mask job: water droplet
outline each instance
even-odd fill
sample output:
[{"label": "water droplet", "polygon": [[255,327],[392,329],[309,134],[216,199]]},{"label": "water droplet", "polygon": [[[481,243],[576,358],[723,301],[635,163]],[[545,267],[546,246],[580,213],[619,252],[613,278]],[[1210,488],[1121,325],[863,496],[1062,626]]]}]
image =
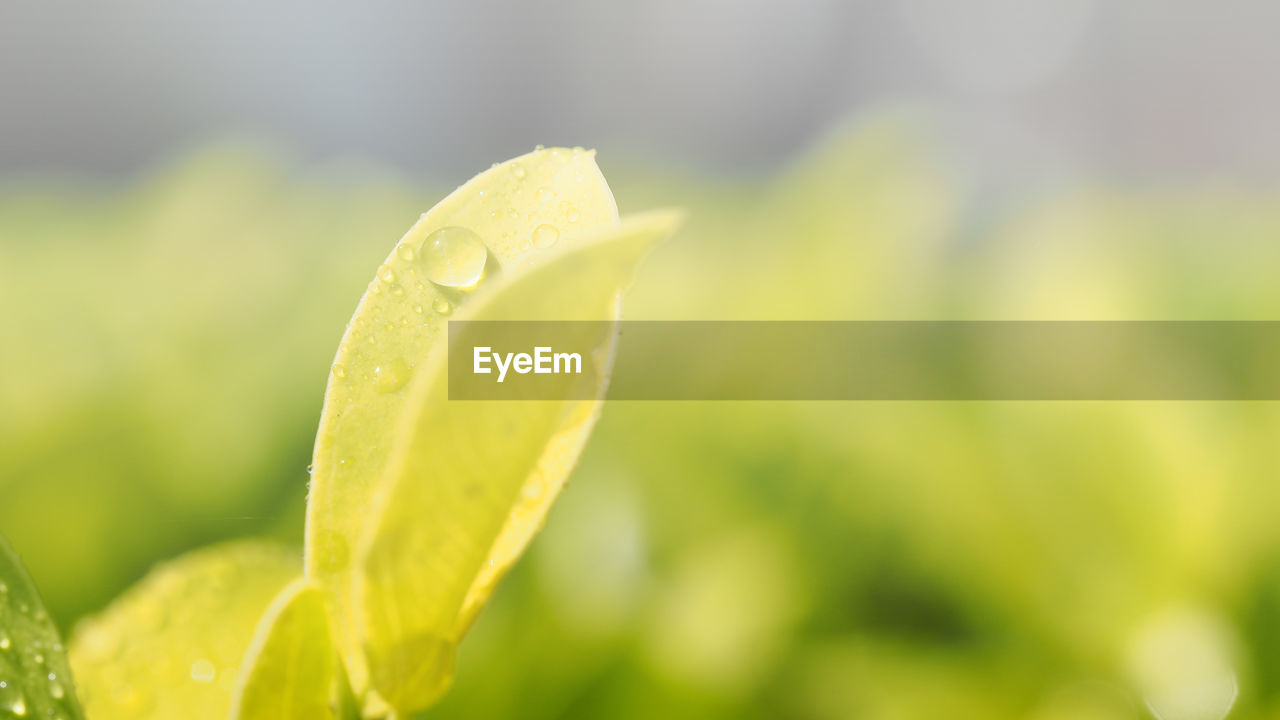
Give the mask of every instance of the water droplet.
[{"label": "water droplet", "polygon": [[570,209],[567,213],[567,218],[568,222],[572,223],[576,223],[579,218],[579,212],[575,209]]},{"label": "water droplet", "polygon": [[534,150],[536,151],[540,151],[545,150],[545,146],[541,144],[536,144]]},{"label": "water droplet", "polygon": [[421,314],[425,311],[424,310],[423,306],[419,305],[415,305],[414,309],[415,313],[420,314]]},{"label": "water droplet", "polygon": [[334,376],[340,379],[345,378],[345,369],[343,365],[339,364],[334,364],[332,367],[332,372]]},{"label": "water droplet", "polygon": [[526,174],[526,170],[522,166],[516,165],[513,169],[514,176],[518,179],[523,179]]},{"label": "water droplet", "polygon": [[487,249],[479,236],[466,228],[452,226],[438,229],[429,235],[421,249],[419,261],[428,279],[437,284],[448,287],[470,287],[480,280],[487,260]]},{"label": "water droplet", "polygon": [[539,187],[537,191],[537,198],[539,202],[548,202],[554,199],[558,195],[553,189],[546,187]]},{"label": "water droplet", "polygon": [[552,247],[558,240],[560,234],[558,228],[549,224],[541,224],[533,231],[532,238],[533,245],[540,249],[544,249]]},{"label": "water droplet", "polygon": [[397,249],[397,255],[406,262],[414,260],[414,250],[409,244],[399,245]]},{"label": "water droplet", "polygon": [[230,692],[234,689],[236,678],[238,673],[238,669],[234,667],[225,667],[218,673],[218,685],[224,690]]},{"label": "water droplet", "polygon": [[396,277],[394,272],[388,265],[382,265],[378,271],[378,278],[387,283],[393,283]]},{"label": "water droplet", "polygon": [[403,287],[398,284],[391,284],[390,288],[392,295],[397,296],[402,296],[404,293]]},{"label": "water droplet", "polygon": [[306,467],[306,471],[308,475],[312,475],[314,472],[314,464],[310,464]]},{"label": "water droplet", "polygon": [[452,309],[450,303],[443,298],[439,297],[433,301],[432,308],[438,313],[442,315],[448,315]]},{"label": "water droplet", "polygon": [[399,358],[395,358],[376,367],[374,371],[376,389],[381,393],[391,393],[403,387],[408,379],[410,372],[404,360]]},{"label": "water droplet", "polygon": [[193,680],[203,683],[208,683],[213,681],[216,675],[216,669],[212,662],[204,658],[200,658],[191,665],[190,671],[190,675]]}]

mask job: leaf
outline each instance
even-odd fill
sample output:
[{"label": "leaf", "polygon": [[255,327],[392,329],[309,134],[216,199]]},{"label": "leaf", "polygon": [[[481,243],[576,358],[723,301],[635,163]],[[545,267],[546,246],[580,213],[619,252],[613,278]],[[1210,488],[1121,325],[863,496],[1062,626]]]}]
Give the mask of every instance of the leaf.
[{"label": "leaf", "polygon": [[199,550],[157,567],[98,616],[77,625],[70,644],[70,657],[89,716],[95,720],[144,719],[223,720],[228,716],[232,688],[260,617],[281,588],[300,573],[299,557],[294,550],[261,541],[237,541]]},{"label": "leaf", "polygon": [[[470,290],[432,281],[455,283],[471,279],[477,261],[483,263],[483,279],[531,261],[549,245],[567,245],[582,232],[618,221],[613,197],[594,160],[594,151],[546,148],[497,165],[463,185],[422,216],[398,243],[363,296],[340,344],[328,384],[314,452],[311,491],[308,500],[305,553],[306,573],[326,590],[352,685],[359,694],[367,683],[355,630],[352,594],[354,548],[369,521],[371,502],[387,467],[393,437],[408,406],[404,390],[419,365],[439,342],[447,320],[459,304],[466,304]],[[435,247],[453,246],[453,256],[430,254],[428,241],[441,240]]]},{"label": "leaf", "polygon": [[0,716],[15,717],[83,719],[84,714],[77,700],[71,672],[59,637],[30,578],[17,555],[4,538],[0,536]]},{"label": "leaf", "polygon": [[346,717],[353,710],[345,693],[346,683],[330,630],[323,590],[305,579],[298,579],[285,587],[273,602],[260,623],[242,667],[232,701],[232,720],[319,720]]},{"label": "leaf", "polygon": [[[598,413],[617,337],[611,324],[590,324],[590,346],[603,366],[597,376],[593,399],[448,401],[446,352],[434,352],[408,392],[409,412],[397,438],[385,485],[376,501],[377,521],[362,545],[361,629],[373,686],[396,709],[406,714],[432,705],[451,683],[455,647],[496,584],[538,529],[584,444]],[[644,254],[678,225],[677,214],[656,213],[603,228],[537,267],[508,277],[475,301],[465,320],[613,320],[619,317],[621,293]]]}]

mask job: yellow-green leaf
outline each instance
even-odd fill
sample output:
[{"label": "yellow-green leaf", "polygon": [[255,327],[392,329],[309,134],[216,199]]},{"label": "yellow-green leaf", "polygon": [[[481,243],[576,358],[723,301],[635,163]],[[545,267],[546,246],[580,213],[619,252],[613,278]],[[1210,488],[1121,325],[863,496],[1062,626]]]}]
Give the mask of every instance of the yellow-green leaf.
[{"label": "yellow-green leaf", "polygon": [[42,601],[19,558],[4,538],[0,536],[0,717],[62,718],[66,720],[82,719],[84,714],[77,700],[70,669],[57,631],[44,608]]},{"label": "yellow-green leaf", "polygon": [[442,335],[446,322],[471,293],[466,284],[480,276],[481,284],[546,252],[548,246],[564,246],[589,229],[618,221],[613,197],[594,160],[594,151],[555,148],[536,151],[493,167],[463,185],[422,216],[395,246],[362,298],[340,344],[328,384],[315,447],[306,527],[306,572],[326,590],[353,687],[361,691],[366,683],[354,629],[351,592],[355,546],[369,518],[369,506],[386,468],[393,436],[406,409],[405,388]]},{"label": "yellow-green leaf", "polygon": [[70,657],[89,718],[96,720],[225,720],[229,712],[232,688],[259,620],[278,591],[301,573],[300,557],[295,550],[259,541],[237,541],[199,550],[157,567],[102,613],[77,625],[70,642]]},{"label": "yellow-green leaf", "polygon": [[[497,582],[536,531],[575,461],[597,416],[616,337],[609,323],[586,324],[590,335],[581,347],[594,347],[591,356],[603,365],[588,399],[449,401],[446,352],[434,352],[407,394],[409,411],[396,439],[386,482],[376,501],[376,522],[362,544],[361,629],[373,687],[399,712],[422,710],[437,700],[452,680],[454,649]],[[621,293],[644,254],[679,223],[676,213],[655,213],[602,228],[534,268],[509,275],[477,298],[462,320],[614,320],[619,316]]]},{"label": "yellow-green leaf", "polygon": [[349,707],[345,681],[330,629],[323,590],[306,579],[299,579],[286,586],[273,602],[260,623],[243,665],[232,700],[232,720],[318,720],[342,718]]}]

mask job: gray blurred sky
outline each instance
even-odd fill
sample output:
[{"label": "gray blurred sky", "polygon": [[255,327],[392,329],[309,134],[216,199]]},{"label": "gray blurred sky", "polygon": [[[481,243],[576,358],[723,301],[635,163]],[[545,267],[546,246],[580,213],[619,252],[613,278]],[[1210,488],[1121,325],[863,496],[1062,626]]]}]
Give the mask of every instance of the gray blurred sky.
[{"label": "gray blurred sky", "polygon": [[1273,180],[1280,176],[1280,5],[1270,0],[906,0],[895,2],[677,0],[625,3],[584,0],[427,3],[391,0],[358,3],[146,0],[62,2],[9,0],[0,7],[0,176],[46,173],[128,174],[212,139],[246,135],[265,139],[303,157],[370,156],[416,176],[465,174],[540,143],[593,145],[615,154],[642,154],[722,171],[771,168],[853,113],[903,105],[913,106],[941,129],[958,162],[977,174],[1008,184],[1083,173],[1133,178]]}]

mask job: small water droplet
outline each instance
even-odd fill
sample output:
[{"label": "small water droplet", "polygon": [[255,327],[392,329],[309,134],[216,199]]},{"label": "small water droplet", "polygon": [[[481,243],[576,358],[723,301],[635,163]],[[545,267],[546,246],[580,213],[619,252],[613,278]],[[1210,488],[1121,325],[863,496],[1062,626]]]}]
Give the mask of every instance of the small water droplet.
[{"label": "small water droplet", "polygon": [[408,379],[410,372],[404,360],[399,358],[395,358],[376,367],[374,371],[376,389],[381,393],[391,393],[403,387]]},{"label": "small water droplet", "polygon": [[545,146],[541,144],[536,144],[534,150],[536,151],[540,151],[545,150]]},{"label": "small water droplet", "polygon": [[397,296],[401,296],[404,294],[404,290],[402,286],[398,284],[391,284],[390,288],[392,295]]},{"label": "small water droplet", "polygon": [[414,250],[409,244],[402,244],[397,249],[397,255],[403,260],[407,262],[413,260],[415,255]]},{"label": "small water droplet", "polygon": [[415,313],[420,314],[421,314],[425,311],[424,310],[423,306],[419,305],[415,305],[414,309]]},{"label": "small water droplet", "polygon": [[378,271],[378,278],[387,283],[393,283],[396,277],[393,269],[386,265],[382,265]]},{"label": "small water droplet", "polygon": [[332,372],[334,376],[340,379],[345,378],[345,369],[343,365],[339,364],[334,364],[332,367]]},{"label": "small water droplet", "polygon": [[513,169],[513,175],[518,179],[522,179],[526,176],[526,171],[521,165],[516,165]]},{"label": "small water droplet", "polygon": [[314,472],[314,464],[310,464],[306,467],[306,471],[308,475],[312,475]]},{"label": "small water droplet", "polygon": [[553,189],[543,186],[545,187],[539,187],[537,191],[537,198],[539,202],[548,202],[554,199],[558,195]]},{"label": "small water droplet", "polygon": [[579,212],[575,209],[570,209],[567,213],[567,218],[568,222],[572,223],[576,223],[579,218]]},{"label": "small water droplet", "polygon": [[452,308],[449,302],[443,298],[439,297],[433,301],[432,308],[438,313],[442,315],[447,315],[451,312]]},{"label": "small water droplet", "polygon": [[212,682],[216,675],[216,669],[212,662],[204,658],[200,658],[191,665],[190,672],[191,678],[197,682],[206,683]]},{"label": "small water droplet", "polygon": [[534,246],[540,249],[544,249],[552,247],[558,240],[560,234],[558,228],[549,224],[543,224],[536,227],[532,235],[532,241]]},{"label": "small water droplet", "polygon": [[487,249],[482,240],[476,233],[461,227],[451,226],[438,229],[428,236],[421,249],[419,262],[429,280],[439,285],[449,287],[469,287],[480,281],[487,259]]}]

